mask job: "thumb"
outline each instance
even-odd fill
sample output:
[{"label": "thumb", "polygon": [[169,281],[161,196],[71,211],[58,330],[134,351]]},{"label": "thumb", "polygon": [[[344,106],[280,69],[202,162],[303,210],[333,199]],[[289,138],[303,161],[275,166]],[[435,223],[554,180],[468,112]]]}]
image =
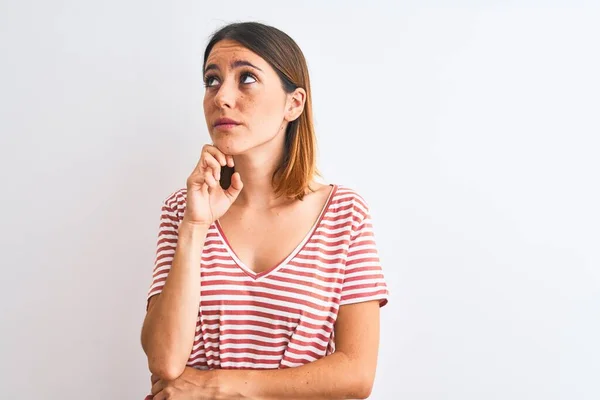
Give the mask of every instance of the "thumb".
[{"label": "thumb", "polygon": [[234,202],[243,188],[243,184],[239,172],[235,172],[232,176],[231,179],[231,183],[229,187],[225,192],[225,193],[229,198],[232,202]]}]

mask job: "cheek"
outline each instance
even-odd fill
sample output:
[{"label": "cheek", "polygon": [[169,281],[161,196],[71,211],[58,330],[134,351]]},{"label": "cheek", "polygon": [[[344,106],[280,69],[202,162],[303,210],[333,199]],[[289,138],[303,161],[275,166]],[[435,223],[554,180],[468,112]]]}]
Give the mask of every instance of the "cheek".
[{"label": "cheek", "polygon": [[205,95],[203,101],[203,109],[205,113],[205,115],[206,117],[211,108],[210,107],[211,104],[214,104],[211,100],[208,95]]},{"label": "cheek", "polygon": [[270,130],[278,128],[283,119],[283,113],[284,105],[277,96],[265,95],[258,98],[252,98],[249,96],[245,101],[241,101],[240,105],[245,115],[249,116],[255,126],[259,126]]}]

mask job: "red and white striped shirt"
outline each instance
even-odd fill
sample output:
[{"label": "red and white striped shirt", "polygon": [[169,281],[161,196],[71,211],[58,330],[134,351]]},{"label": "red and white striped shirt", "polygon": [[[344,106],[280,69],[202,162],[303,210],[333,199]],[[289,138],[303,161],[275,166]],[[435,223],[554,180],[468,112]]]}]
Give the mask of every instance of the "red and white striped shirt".
[{"label": "red and white striped shirt", "polygon": [[[388,302],[388,291],[380,264],[368,207],[364,199],[352,189],[334,184],[331,193],[317,221],[305,238],[285,260],[270,270],[256,274],[241,262],[230,247],[218,223],[213,223],[209,229],[203,248],[200,267],[201,293],[193,348],[186,365],[200,369],[271,369],[301,366],[333,353],[335,349],[334,326],[340,306],[377,299],[382,307]],[[165,200],[162,211],[153,278],[147,299],[160,293],[170,270],[177,243],[177,232],[186,206],[186,189],[179,189]]]}]

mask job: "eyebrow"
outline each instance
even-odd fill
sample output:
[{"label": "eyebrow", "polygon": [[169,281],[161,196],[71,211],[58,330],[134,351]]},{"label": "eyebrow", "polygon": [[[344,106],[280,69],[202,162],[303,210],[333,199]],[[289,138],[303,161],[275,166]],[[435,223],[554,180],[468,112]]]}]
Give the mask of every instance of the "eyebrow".
[{"label": "eyebrow", "polygon": [[[257,70],[263,72],[262,70],[249,62],[245,60],[234,60],[230,65],[230,69],[235,69],[244,66],[248,66]],[[219,70],[219,67],[215,64],[214,63],[206,66],[204,72],[206,72],[210,70]]]}]

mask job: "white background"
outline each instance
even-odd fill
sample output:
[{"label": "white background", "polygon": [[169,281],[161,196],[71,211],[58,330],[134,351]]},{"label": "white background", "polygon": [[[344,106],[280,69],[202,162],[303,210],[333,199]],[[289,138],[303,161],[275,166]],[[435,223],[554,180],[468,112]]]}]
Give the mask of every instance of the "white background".
[{"label": "white background", "polygon": [[183,185],[208,137],[202,109],[202,54],[210,34],[228,21],[255,20],[277,26],[297,40],[308,60],[312,79],[320,166],[327,181],[356,188],[371,205],[383,265],[391,292],[390,303],[383,309],[380,360],[372,399],[440,400],[523,399],[600,399],[600,211],[600,77],[600,8],[591,2],[446,2],[420,1],[390,2],[140,1],[0,1],[0,167],[1,188],[0,398],[7,399],[142,399],[149,389],[149,376],[139,337],[151,275],[161,201]]}]

